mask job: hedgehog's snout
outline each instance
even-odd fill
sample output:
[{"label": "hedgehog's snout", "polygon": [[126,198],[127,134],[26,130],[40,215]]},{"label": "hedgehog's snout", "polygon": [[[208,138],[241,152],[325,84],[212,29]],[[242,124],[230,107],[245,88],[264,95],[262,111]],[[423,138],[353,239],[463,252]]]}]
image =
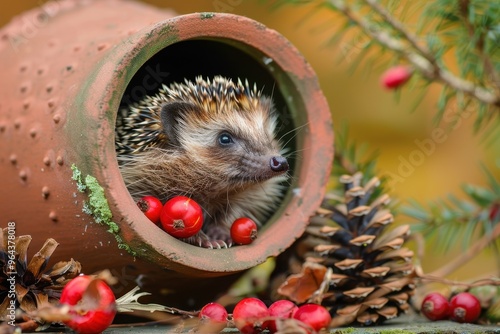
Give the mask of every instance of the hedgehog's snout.
[{"label": "hedgehog's snout", "polygon": [[270,159],[270,167],[272,171],[277,172],[284,172],[288,171],[289,166],[288,162],[286,158],[281,156],[275,156]]}]

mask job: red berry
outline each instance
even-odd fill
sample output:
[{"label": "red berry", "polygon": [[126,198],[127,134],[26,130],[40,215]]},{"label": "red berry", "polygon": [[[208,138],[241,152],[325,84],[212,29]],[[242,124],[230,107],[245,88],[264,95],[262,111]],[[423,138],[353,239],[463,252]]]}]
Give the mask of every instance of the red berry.
[{"label": "red berry", "polygon": [[382,74],[381,78],[381,82],[382,86],[388,89],[393,89],[398,87],[402,85],[409,80],[412,75],[412,70],[407,66],[396,66],[387,70],[386,72]]},{"label": "red berry", "polygon": [[199,331],[203,333],[214,332],[220,332],[226,327],[228,314],[224,306],[218,303],[213,302],[205,305],[201,310],[199,314],[203,328],[204,329]]},{"label": "red berry", "polygon": [[481,310],[481,306],[479,300],[473,294],[466,292],[462,292],[453,297],[450,301],[450,319],[457,322],[464,323],[472,323],[476,321],[479,317]]},{"label": "red berry", "polygon": [[448,318],[450,309],[448,301],[442,294],[436,292],[426,295],[422,302],[421,311],[428,319],[434,321],[446,319]]},{"label": "red berry", "polygon": [[265,328],[267,319],[269,316],[269,312],[267,306],[259,299],[250,297],[243,299],[235,305],[233,312],[233,317],[235,325],[241,333],[246,334],[251,334],[258,333],[262,332]]},{"label": "red berry", "polygon": [[490,221],[494,222],[500,217],[499,215],[500,207],[500,203],[494,203],[489,212],[489,217]]},{"label": "red berry", "polygon": [[199,232],[203,224],[203,213],[201,207],[193,200],[184,196],[176,196],[166,202],[161,212],[160,218],[163,229],[171,235],[177,238],[187,238],[192,236]]},{"label": "red berry", "polygon": [[137,203],[137,205],[141,211],[145,214],[147,218],[157,225],[160,223],[160,216],[163,206],[160,200],[153,196],[143,196]]},{"label": "red berry", "polygon": [[230,231],[231,237],[234,242],[238,244],[246,245],[252,243],[257,237],[257,224],[252,220],[248,218],[242,217],[244,218],[239,218],[234,221],[231,227]]},{"label": "red berry", "polygon": [[267,327],[271,333],[275,333],[277,331],[275,319],[283,319],[292,318],[295,313],[298,309],[298,306],[292,302],[288,300],[278,300],[269,306],[269,314],[272,319],[267,322]]},{"label": "red berry", "polygon": [[332,319],[330,313],[323,306],[316,304],[306,304],[299,307],[295,313],[293,317],[294,318],[308,325],[318,332],[323,328],[328,329],[329,326]]},{"label": "red berry", "polygon": [[80,334],[87,334],[100,333],[110,326],[116,313],[116,306],[115,297],[110,287],[102,279],[95,279],[90,276],[83,275],[75,278],[66,284],[62,291],[60,299],[60,303],[68,305],[72,307],[69,312],[71,318],[63,322],[69,327]]}]

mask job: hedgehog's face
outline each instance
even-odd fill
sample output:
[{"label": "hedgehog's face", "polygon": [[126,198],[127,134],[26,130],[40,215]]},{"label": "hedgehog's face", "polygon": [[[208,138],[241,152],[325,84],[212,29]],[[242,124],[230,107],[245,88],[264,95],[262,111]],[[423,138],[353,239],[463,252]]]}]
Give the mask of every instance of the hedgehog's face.
[{"label": "hedgehog's face", "polygon": [[230,106],[223,112],[210,112],[190,103],[180,102],[170,103],[162,108],[162,122],[170,143],[183,151],[193,159],[193,166],[198,166],[211,176],[240,185],[265,181],[273,177],[285,174],[288,170],[288,161],[280,154],[281,148],[275,137],[276,119],[272,114],[270,100],[262,98],[257,107],[250,110],[243,110]]}]

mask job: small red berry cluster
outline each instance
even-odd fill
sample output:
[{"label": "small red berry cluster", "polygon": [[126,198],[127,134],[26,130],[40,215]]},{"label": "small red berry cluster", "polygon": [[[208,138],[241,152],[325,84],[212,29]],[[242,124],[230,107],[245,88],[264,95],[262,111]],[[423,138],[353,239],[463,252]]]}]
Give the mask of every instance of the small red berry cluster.
[{"label": "small red berry cluster", "polygon": [[[316,333],[323,329],[328,329],[332,319],[330,314],[323,306],[316,304],[306,304],[299,306],[288,300],[277,300],[268,307],[258,298],[249,297],[241,300],[234,306],[233,313],[229,314],[224,306],[215,302],[207,303],[198,314],[201,332],[221,332],[227,325],[231,318],[235,326],[242,334],[257,334],[267,329],[271,333],[277,332],[280,328],[280,320],[289,319],[294,319],[297,325],[308,333]],[[117,304],[113,292],[104,280],[88,275],[81,275],[68,282],[63,289],[60,298],[60,303],[67,308],[67,317],[63,319],[64,324],[79,334],[93,334],[100,333],[111,325],[117,312]]]},{"label": "small red berry cluster", "polygon": [[[235,326],[242,334],[257,334],[267,329],[269,332],[274,333],[278,330],[277,325],[278,319],[295,319],[307,332],[316,332],[329,327],[331,320],[331,315],[323,306],[315,304],[307,304],[299,306],[288,300],[279,300],[267,307],[264,302],[257,298],[250,297],[243,299],[236,304],[233,310],[232,317]],[[210,325],[212,330],[221,331],[227,326],[227,321],[230,317],[224,306],[220,304],[212,302],[204,306],[200,311],[199,315],[202,325]]]},{"label": "small red berry cluster", "polygon": [[[193,236],[200,231],[203,225],[203,212],[199,204],[192,199],[184,196],[175,196],[163,204],[157,197],[147,195],[141,198],[137,203],[140,209],[150,221],[159,226],[165,231],[176,238],[188,238]],[[235,219],[230,230],[232,240],[237,244],[246,245],[252,243],[257,237],[257,226],[254,221],[245,217]]]},{"label": "small red berry cluster", "polygon": [[461,323],[472,323],[476,322],[480,315],[481,311],[481,306],[477,297],[470,293],[466,292],[461,292],[454,296],[449,300],[440,293],[435,292],[429,294],[423,299],[421,311],[428,319],[433,321],[449,319]]}]

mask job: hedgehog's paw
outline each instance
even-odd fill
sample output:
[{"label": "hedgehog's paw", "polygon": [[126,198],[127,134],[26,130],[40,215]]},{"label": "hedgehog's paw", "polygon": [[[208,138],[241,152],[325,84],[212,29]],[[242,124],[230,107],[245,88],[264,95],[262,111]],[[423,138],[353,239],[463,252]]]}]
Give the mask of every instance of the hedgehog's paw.
[{"label": "hedgehog's paw", "polygon": [[204,248],[213,249],[219,249],[230,248],[233,244],[233,243],[228,231],[224,233],[223,227],[214,226],[206,233],[201,231],[194,236],[183,240],[188,243],[197,246]]},{"label": "hedgehog's paw", "polygon": [[223,240],[208,240],[200,247],[203,247],[211,249],[222,249],[229,248],[233,245],[232,244],[230,241],[229,243]]},{"label": "hedgehog's paw", "polygon": [[229,229],[223,225],[213,225],[205,232],[208,239],[208,244],[212,246],[207,248],[219,249],[232,247],[233,243],[231,238]]}]

